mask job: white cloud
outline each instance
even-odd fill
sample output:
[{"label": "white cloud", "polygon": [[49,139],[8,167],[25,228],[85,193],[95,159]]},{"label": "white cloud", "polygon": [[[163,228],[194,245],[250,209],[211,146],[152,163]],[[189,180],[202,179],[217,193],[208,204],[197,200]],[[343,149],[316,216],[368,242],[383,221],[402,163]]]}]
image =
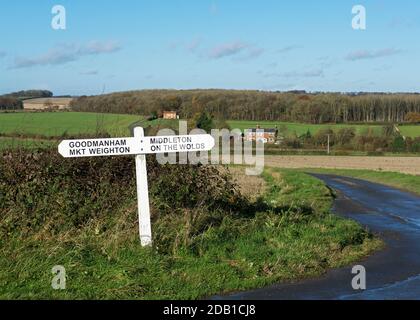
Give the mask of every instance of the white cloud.
[{"label": "white cloud", "polygon": [[241,41],[231,42],[222,44],[212,48],[208,51],[207,56],[212,59],[219,59],[231,56],[236,58],[235,59],[239,61],[253,59],[257,58],[262,55],[265,51],[264,49],[255,46]]},{"label": "white cloud", "polygon": [[91,71],[86,71],[79,73],[82,75],[92,76],[93,75],[97,75],[100,73],[96,70],[89,70]]},{"label": "white cloud", "polygon": [[199,38],[195,39],[186,45],[186,48],[188,51],[193,53],[197,51],[201,44],[201,39],[197,39]]},{"label": "white cloud", "polygon": [[246,57],[244,58],[249,59],[256,58],[262,55],[265,51],[263,48],[251,48],[248,53]]},{"label": "white cloud", "polygon": [[276,51],[279,53],[285,53],[298,49],[302,48],[302,46],[298,45],[289,45],[291,46],[287,46],[282,48]]},{"label": "white cloud", "polygon": [[356,51],[352,52],[347,55],[346,59],[352,61],[362,60],[367,59],[373,59],[378,58],[395,55],[400,53],[401,51],[397,49],[393,48],[386,48],[381,50],[373,51],[364,50]]},{"label": "white cloud", "polygon": [[121,49],[121,47],[117,42],[113,41],[104,42],[96,41],[92,41],[83,46],[80,49],[80,54],[94,55],[96,54],[111,53],[115,52]]},{"label": "white cloud", "polygon": [[115,42],[104,42],[94,41],[83,45],[67,44],[63,44],[49,50],[45,53],[36,57],[28,58],[16,57],[13,68],[27,68],[36,66],[59,65],[78,60],[79,59],[84,56],[93,55],[106,54],[116,52],[122,48]]},{"label": "white cloud", "polygon": [[267,78],[277,77],[286,78],[309,78],[324,77],[324,71],[321,69],[313,69],[315,70],[299,71],[293,71],[281,73],[268,73],[264,74],[264,77]]},{"label": "white cloud", "polygon": [[224,57],[231,56],[238,54],[242,52],[249,47],[249,45],[243,42],[237,41],[238,42],[233,42],[227,43],[214,47],[210,52],[209,57],[215,59],[219,59]]},{"label": "white cloud", "polygon": [[312,77],[323,77],[324,75],[324,71],[320,69],[316,70],[312,70],[308,71],[302,73],[302,76],[305,77],[309,78]]}]

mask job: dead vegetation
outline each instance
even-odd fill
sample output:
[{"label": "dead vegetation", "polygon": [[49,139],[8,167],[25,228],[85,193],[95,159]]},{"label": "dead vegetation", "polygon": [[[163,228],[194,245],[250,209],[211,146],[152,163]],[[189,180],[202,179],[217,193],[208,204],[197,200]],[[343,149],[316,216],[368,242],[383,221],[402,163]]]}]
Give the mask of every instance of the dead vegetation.
[{"label": "dead vegetation", "polygon": [[250,176],[245,173],[246,167],[231,167],[229,170],[234,180],[239,187],[240,193],[245,196],[251,201],[255,200],[259,197],[263,195],[266,189],[266,183],[264,179],[260,176]]}]

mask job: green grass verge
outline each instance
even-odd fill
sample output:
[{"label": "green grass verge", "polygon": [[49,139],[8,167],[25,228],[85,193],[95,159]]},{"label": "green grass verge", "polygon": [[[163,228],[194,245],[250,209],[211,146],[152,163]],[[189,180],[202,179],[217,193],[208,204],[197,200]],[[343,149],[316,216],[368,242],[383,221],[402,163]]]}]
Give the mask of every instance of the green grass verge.
[{"label": "green grass verge", "polygon": [[341,169],[317,169],[301,169],[306,172],[320,173],[333,174],[357,178],[379,183],[390,186],[402,189],[411,192],[415,193],[420,195],[420,176],[411,175],[407,174],[390,172],[383,172],[367,170]]},{"label": "green grass verge", "polygon": [[[373,237],[355,222],[338,217],[329,212],[333,197],[327,187],[320,181],[299,171],[270,169],[263,174],[268,186],[266,195],[256,208],[261,208],[255,215],[239,218],[227,217],[218,228],[210,228],[201,235],[195,247],[188,249],[181,249],[171,254],[163,254],[155,249],[142,249],[139,244],[136,227],[128,231],[120,226],[127,221],[127,216],[136,215],[135,206],[130,202],[125,213],[116,212],[110,229],[102,230],[100,221],[92,221],[83,228],[48,238],[41,236],[21,237],[18,233],[2,240],[0,247],[0,299],[195,299],[225,292],[262,287],[276,282],[320,275],[328,269],[345,265],[360,259],[381,246],[381,242]],[[67,270],[67,290],[56,291],[51,288],[51,267],[62,264]],[[158,229],[155,223],[153,232],[165,232]],[[179,225],[180,233],[185,226]]]}]

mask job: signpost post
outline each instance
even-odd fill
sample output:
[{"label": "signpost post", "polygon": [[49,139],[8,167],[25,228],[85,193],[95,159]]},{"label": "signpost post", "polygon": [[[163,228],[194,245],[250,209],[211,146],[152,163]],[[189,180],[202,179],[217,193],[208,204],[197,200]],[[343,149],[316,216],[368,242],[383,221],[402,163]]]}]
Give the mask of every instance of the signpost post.
[{"label": "signpost post", "polygon": [[152,243],[152,238],[148,186],[146,162],[146,154],[189,152],[209,151],[214,147],[215,143],[214,138],[209,134],[197,135],[171,136],[161,136],[145,137],[143,127],[136,127],[134,130],[134,137],[122,138],[89,139],[83,140],[66,140],[61,142],[58,147],[59,153],[66,158],[135,155],[136,157],[136,176],[139,222],[139,233],[142,247],[150,246]]}]

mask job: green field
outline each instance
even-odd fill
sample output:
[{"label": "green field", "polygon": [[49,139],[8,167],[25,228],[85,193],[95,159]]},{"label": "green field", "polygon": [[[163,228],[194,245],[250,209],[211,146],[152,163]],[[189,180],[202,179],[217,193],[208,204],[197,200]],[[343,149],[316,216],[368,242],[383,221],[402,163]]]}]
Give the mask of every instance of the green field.
[{"label": "green field", "polygon": [[[91,113],[66,112],[21,112],[17,113],[0,113],[0,135],[19,136],[59,137],[73,135],[91,135],[105,132],[115,136],[130,135],[129,126],[137,121],[145,127],[151,126],[172,127],[176,126],[176,120],[159,120],[148,122],[142,116],[136,115],[109,114]],[[382,129],[382,125],[362,125],[326,124],[318,125],[293,123],[262,121],[227,121],[228,125],[233,129],[237,128],[243,130],[256,127],[258,124],[263,128],[273,128],[276,126],[282,131],[287,127],[286,134],[289,135],[295,134],[302,135],[309,130],[313,135],[319,130],[323,128],[328,128],[337,129],[347,127],[354,127],[358,133],[362,133],[370,128],[379,135]],[[420,136],[420,125],[408,125],[400,127],[402,134],[408,137],[416,137]]]},{"label": "green field", "polygon": [[[362,124],[358,125],[354,124],[349,125],[343,124],[311,124],[293,123],[270,121],[239,121],[233,120],[227,122],[232,129],[238,129],[243,130],[257,127],[258,124],[262,128],[273,128],[277,126],[281,132],[283,128],[287,128],[286,135],[291,135],[295,133],[299,135],[305,134],[308,130],[313,134],[314,134],[321,129],[330,128],[334,130],[342,128],[355,128],[357,133],[362,133],[366,131],[370,128],[377,134],[381,134],[383,125],[368,125]],[[400,129],[403,135],[410,137],[416,137],[420,136],[420,125],[409,125],[405,126],[401,126]]]},{"label": "green field", "polygon": [[0,152],[2,149],[13,148],[23,148],[27,149],[36,148],[42,148],[50,146],[56,144],[56,141],[52,140],[33,139],[27,138],[22,139],[11,137],[0,137]]},{"label": "green field", "polygon": [[403,135],[407,137],[419,137],[420,135],[420,125],[403,125],[405,126],[400,126],[399,128],[402,134]]},{"label": "green field", "polygon": [[42,112],[38,113],[6,113],[0,114],[0,134],[13,134],[36,135],[51,137],[57,137],[67,135],[92,134],[106,132],[115,135],[121,134],[125,135],[129,134],[129,125],[137,121],[141,121],[143,117],[134,115],[122,115],[108,114],[88,113],[66,112]]}]

